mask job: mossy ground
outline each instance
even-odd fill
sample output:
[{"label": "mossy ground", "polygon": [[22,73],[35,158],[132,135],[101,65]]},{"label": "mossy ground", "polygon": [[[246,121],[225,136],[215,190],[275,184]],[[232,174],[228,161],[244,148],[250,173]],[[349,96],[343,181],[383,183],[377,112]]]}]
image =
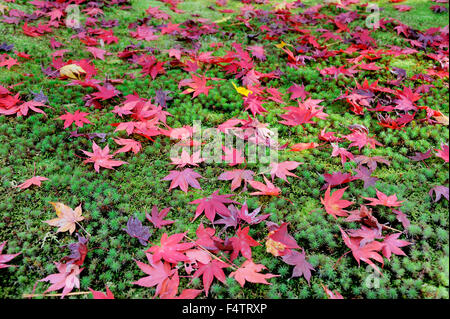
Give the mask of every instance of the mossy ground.
[{"label": "mossy ground", "polygon": [[[90,287],[101,291],[108,285],[117,298],[151,298],[155,289],[135,286],[132,282],[143,276],[133,259],[144,260],[143,246],[122,230],[130,216],[137,215],[142,222],[145,214],[154,205],[173,208],[168,216],[175,224],[153,232],[150,240],[157,244],[163,232],[173,233],[187,231],[192,237],[200,222],[211,224],[203,217],[191,223],[196,206],[187,204],[195,199],[207,196],[219,188],[223,194],[231,192],[229,183],[216,180],[227,166],[201,164],[197,171],[206,178],[201,180],[202,190],[190,191],[186,194],[178,189],[168,192],[169,183],[161,181],[171,168],[168,154],[172,143],[168,138],[159,137],[153,142],[137,137],[144,145],[143,151],[137,155],[121,154],[117,157],[130,163],[114,170],[103,169],[97,174],[91,165],[83,165],[79,150],[90,150],[93,142],[82,138],[72,139],[57,118],[65,110],[90,112],[91,124],[78,131],[108,133],[105,142],[96,141],[100,146],[114,145],[113,137],[121,136],[110,124],[119,121],[110,111],[121,99],[109,100],[100,111],[85,107],[82,97],[91,90],[77,86],[66,88],[67,81],[46,78],[41,71],[41,64],[48,65],[51,61],[50,38],[56,35],[69,51],[64,59],[91,58],[79,41],[69,41],[73,31],[65,28],[39,38],[25,37],[18,26],[0,24],[0,42],[14,43],[16,50],[31,53],[34,59],[8,70],[0,68],[0,85],[24,83],[14,88],[24,96],[42,90],[49,98],[47,116],[33,113],[26,117],[0,116],[0,241],[8,240],[7,253],[24,252],[12,262],[17,268],[2,269],[0,277],[0,298],[20,298],[25,293],[32,293],[35,282],[56,271],[53,263],[67,254],[62,245],[74,242],[74,236],[59,232],[41,221],[54,218],[54,209],[48,202],[62,202],[72,207],[81,204],[86,218],[83,224],[92,237],[89,244],[90,249],[80,279],[82,292]],[[243,290],[233,278],[228,279],[226,285],[213,283],[210,298],[325,298],[323,284],[349,298],[448,298],[449,246],[448,201],[433,202],[428,193],[431,186],[448,184],[448,166],[439,158],[433,157],[424,162],[412,162],[407,156],[439,147],[441,142],[448,143],[448,128],[440,125],[432,126],[414,121],[403,131],[381,128],[372,114],[357,116],[348,112],[348,106],[342,101],[334,101],[353,80],[345,79],[324,81],[317,69],[344,63],[339,56],[295,70],[286,66],[279,50],[266,40],[257,43],[266,45],[267,61],[258,65],[260,71],[280,68],[286,75],[270,83],[284,93],[292,82],[303,83],[313,99],[321,99],[330,118],[296,128],[289,128],[278,123],[281,107],[274,103],[267,105],[269,112],[263,120],[279,130],[281,143],[318,142],[317,136],[324,127],[342,132],[342,125],[364,124],[384,146],[373,150],[364,148],[360,154],[385,157],[392,161],[391,166],[379,165],[375,173],[379,180],[375,186],[387,194],[397,194],[399,200],[405,200],[402,210],[411,219],[411,226],[403,238],[414,244],[404,249],[408,256],[393,256],[384,266],[379,289],[369,288],[364,283],[371,271],[360,265],[349,255],[336,263],[347,250],[341,239],[338,226],[349,227],[347,223],[335,220],[325,212],[320,202],[323,174],[342,170],[339,158],[330,158],[330,149],[317,149],[300,152],[280,152],[280,159],[304,162],[296,171],[300,178],[289,178],[290,184],[278,183],[283,193],[292,203],[280,198],[252,197],[246,192],[238,193],[233,199],[242,202],[246,199],[251,209],[261,206],[273,222],[287,221],[291,232],[301,247],[305,248],[309,262],[316,268],[309,285],[304,278],[290,279],[292,268],[265,251],[264,246],[253,248],[254,260],[267,266],[270,272],[281,276],[270,280],[272,285],[247,284]],[[246,118],[241,97],[232,90],[231,77],[213,68],[206,75],[228,79],[210,90],[208,97],[201,95],[195,99],[180,93],[177,82],[187,76],[178,69],[169,69],[155,80],[140,77],[139,70],[133,70],[114,55],[94,61],[99,71],[97,77],[124,78],[125,73],[135,72],[137,79],[125,78],[124,83],[116,86],[124,96],[136,92],[143,98],[151,98],[159,88],[172,91],[173,98],[168,109],[174,116],[168,118],[168,126],[192,125],[192,120],[201,120],[203,125],[213,127],[232,117]],[[190,11],[217,22],[228,15],[207,9],[210,2],[202,0],[187,0],[178,6],[187,13],[179,15],[169,11],[161,2],[150,0],[132,0],[133,9],[126,12],[113,8],[104,8],[107,19],[119,19],[120,25],[113,29],[120,42],[107,46],[107,51],[115,53],[138,41],[130,37],[127,25],[145,16],[144,10],[150,6],[158,6],[172,15],[175,23],[191,18]],[[449,13],[435,14],[429,9],[431,2],[409,0],[402,3],[415,7],[411,12],[398,13],[387,0],[376,2],[386,8],[381,16],[398,18],[405,23],[419,29],[447,25]],[[433,64],[422,52],[405,59],[382,58],[379,63],[406,69],[409,76],[422,71]],[[448,114],[448,79],[436,81],[422,103]],[[346,191],[347,199],[363,204],[360,196],[375,197],[375,187],[363,189],[362,182],[356,181]],[[35,166],[37,174],[51,179],[40,186],[21,191],[13,187],[32,176]],[[374,37],[383,45],[403,43],[392,30],[375,32]],[[160,54],[177,43],[171,36],[166,35],[155,41],[144,45],[159,48]],[[222,42],[228,50],[232,41],[212,35],[201,39],[203,50],[212,42]],[[262,243],[268,232],[261,224],[250,229],[250,235]],[[402,227],[388,211],[377,207],[377,214],[394,227]],[[369,79],[382,81],[393,77],[388,71],[382,69]],[[7,4],[10,8],[31,9],[25,0]],[[221,23],[223,29],[242,34],[240,27]],[[35,292],[40,294],[49,286],[45,283],[38,283]],[[228,8],[239,8],[242,3],[230,0]],[[283,35],[284,42],[295,41],[296,35]],[[201,288],[201,282],[195,279],[188,288]],[[347,163],[344,170],[350,173],[355,164]],[[181,286],[186,287],[190,280],[182,277]],[[355,75],[359,84],[365,79],[362,74]],[[258,171],[258,164],[249,164],[248,168]],[[23,73],[32,73],[34,77],[24,77]],[[308,6],[318,1],[304,1]],[[341,48],[338,42],[332,49]],[[404,86],[413,85],[406,80]]]}]

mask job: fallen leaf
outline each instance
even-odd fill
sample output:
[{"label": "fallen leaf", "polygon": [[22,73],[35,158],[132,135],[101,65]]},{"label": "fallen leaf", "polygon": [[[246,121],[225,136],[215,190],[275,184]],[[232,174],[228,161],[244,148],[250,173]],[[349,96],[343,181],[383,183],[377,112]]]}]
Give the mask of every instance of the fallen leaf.
[{"label": "fallen leaf", "polygon": [[82,216],[82,212],[81,205],[77,206],[74,210],[62,203],[58,202],[49,202],[55,207],[56,213],[58,217],[54,219],[50,220],[44,221],[43,222],[53,226],[59,227],[57,232],[64,232],[69,231],[70,235],[74,232],[76,227],[76,223],[84,220],[84,216]]}]

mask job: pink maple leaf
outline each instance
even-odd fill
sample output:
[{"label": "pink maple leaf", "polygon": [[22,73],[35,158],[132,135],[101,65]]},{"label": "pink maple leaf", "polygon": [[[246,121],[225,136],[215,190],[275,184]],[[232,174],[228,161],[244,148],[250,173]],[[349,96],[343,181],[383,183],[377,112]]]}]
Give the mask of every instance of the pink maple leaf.
[{"label": "pink maple leaf", "polygon": [[86,112],[81,112],[77,109],[73,114],[69,112],[67,112],[63,115],[57,118],[65,121],[64,124],[63,128],[65,129],[69,127],[72,123],[76,123],[74,124],[79,127],[83,127],[84,124],[92,124],[85,116],[91,114]]},{"label": "pink maple leaf", "polygon": [[74,264],[55,263],[59,273],[52,274],[40,280],[41,282],[48,281],[52,284],[44,293],[61,289],[63,289],[61,300],[65,296],[74,288],[80,288],[79,275],[83,269],[83,268],[80,269],[78,265]]},{"label": "pink maple leaf", "polygon": [[234,195],[232,194],[218,195],[219,189],[209,196],[205,198],[198,199],[190,202],[190,204],[199,204],[197,207],[194,219],[196,219],[203,211],[206,217],[213,223],[216,213],[217,213],[223,216],[228,216],[230,215],[229,211],[225,205],[230,203],[239,204],[239,203],[228,198]]},{"label": "pink maple leaf", "polygon": [[83,163],[94,163],[94,168],[97,173],[101,167],[109,169],[113,169],[113,167],[120,166],[124,164],[128,164],[127,162],[119,160],[112,160],[113,156],[112,154],[109,154],[109,147],[107,144],[103,150],[94,141],[92,147],[94,152],[90,152],[82,150],[84,154],[91,158],[89,158],[83,161]]},{"label": "pink maple leaf", "polygon": [[278,187],[274,186],[264,175],[263,177],[264,179],[266,184],[256,181],[251,181],[253,180],[248,181],[252,187],[258,190],[260,191],[258,192],[253,192],[249,194],[252,195],[263,195],[276,196],[280,195],[281,191]]},{"label": "pink maple leaf", "polygon": [[108,52],[105,50],[94,47],[87,47],[86,50],[92,54],[96,59],[105,60],[105,54]]},{"label": "pink maple leaf", "polygon": [[169,190],[178,187],[185,192],[187,192],[189,184],[192,188],[201,189],[201,187],[197,179],[199,178],[203,178],[201,175],[189,168],[187,168],[182,171],[178,171],[174,170],[170,171],[169,175],[168,175],[162,179],[166,181],[170,180],[172,181]]},{"label": "pink maple leaf", "polygon": [[271,169],[270,174],[271,174],[272,182],[273,182],[275,176],[289,183],[288,179],[287,181],[287,176],[297,177],[298,179],[298,176],[293,173],[288,171],[291,170],[295,169],[302,163],[294,161],[285,161],[283,162],[277,163],[275,162],[270,164]]},{"label": "pink maple leaf", "polygon": [[0,243],[0,269],[10,267],[17,267],[13,265],[7,265],[6,263],[10,261],[17,256],[21,254],[22,253],[10,254],[2,254],[2,251],[5,246],[7,242],[8,241],[3,241],[5,242]]},{"label": "pink maple leaf", "polygon": [[44,181],[49,180],[48,178],[39,176],[35,176],[31,178],[26,180],[25,182],[17,186],[19,188],[23,190],[28,188],[33,185],[40,186],[41,186],[41,181]]},{"label": "pink maple leaf", "polygon": [[173,224],[176,221],[168,220],[164,220],[171,208],[172,207],[165,208],[158,212],[158,209],[156,205],[154,205],[151,212],[151,216],[147,213],[146,212],[146,217],[154,226],[155,227],[159,229],[167,225]]},{"label": "pink maple leaf", "polygon": [[107,285],[106,287],[106,294],[100,291],[96,291],[90,288],[88,288],[91,292],[93,296],[93,299],[115,299],[114,296],[114,295],[109,289]]},{"label": "pink maple leaf", "polygon": [[398,201],[397,198],[396,194],[389,196],[376,189],[376,192],[377,198],[373,198],[363,197],[364,199],[369,200],[372,202],[367,204],[368,205],[373,206],[380,205],[388,207],[395,207],[402,206],[401,203],[405,201]]},{"label": "pink maple leaf", "polygon": [[434,149],[437,151],[436,156],[440,157],[441,158],[446,162],[448,163],[449,161],[449,145],[446,145],[442,143],[441,145],[441,149]]},{"label": "pink maple leaf", "polygon": [[140,142],[132,139],[128,139],[118,138],[113,140],[119,145],[120,145],[124,146],[112,154],[125,153],[131,151],[135,154],[137,154],[142,148],[142,146]]}]

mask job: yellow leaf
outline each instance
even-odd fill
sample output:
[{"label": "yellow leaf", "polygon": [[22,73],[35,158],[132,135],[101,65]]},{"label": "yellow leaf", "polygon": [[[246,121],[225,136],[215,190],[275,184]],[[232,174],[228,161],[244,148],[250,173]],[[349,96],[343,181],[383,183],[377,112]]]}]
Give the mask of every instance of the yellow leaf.
[{"label": "yellow leaf", "polygon": [[270,253],[275,256],[279,256],[285,251],[286,247],[283,243],[275,241],[270,238],[269,237],[266,241],[266,252]]},{"label": "yellow leaf", "polygon": [[6,12],[9,11],[9,8],[6,6],[0,3],[0,12],[3,14],[5,14],[5,10]]},{"label": "yellow leaf", "polygon": [[49,202],[54,206],[56,213],[58,217],[54,219],[42,221],[50,225],[59,227],[57,232],[64,232],[69,231],[71,235],[75,230],[77,222],[84,220],[82,213],[81,204],[73,210],[73,209],[60,202]]},{"label": "yellow leaf", "polygon": [[228,16],[226,17],[225,17],[221,19],[214,21],[214,23],[220,23],[225,22],[231,19],[232,16]]},{"label": "yellow leaf", "polygon": [[435,120],[440,124],[448,126],[449,124],[449,118],[443,114],[439,115],[441,116],[434,116]]},{"label": "yellow leaf", "polygon": [[284,41],[279,42],[281,43],[275,45],[276,47],[280,49],[287,45]]},{"label": "yellow leaf", "polygon": [[278,3],[275,7],[275,10],[282,10],[286,8],[287,3],[285,2],[280,2],[282,3]]},{"label": "yellow leaf", "polygon": [[253,92],[249,90],[244,87],[237,87],[235,83],[233,81],[232,83],[235,89],[238,93],[242,95],[247,96],[252,93],[253,93]]},{"label": "yellow leaf", "polygon": [[73,64],[68,64],[70,65],[66,65],[61,68],[60,69],[60,75],[63,76],[73,79],[81,79],[82,75],[85,75],[86,73],[79,65]]}]

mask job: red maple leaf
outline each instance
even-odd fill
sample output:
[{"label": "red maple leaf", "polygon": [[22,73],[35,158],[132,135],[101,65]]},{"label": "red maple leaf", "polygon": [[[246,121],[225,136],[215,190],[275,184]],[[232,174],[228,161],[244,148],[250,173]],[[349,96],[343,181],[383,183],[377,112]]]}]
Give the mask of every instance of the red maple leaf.
[{"label": "red maple leaf", "polygon": [[366,133],[361,132],[357,131],[343,137],[352,142],[349,146],[349,148],[355,146],[357,146],[359,150],[367,145],[374,150],[377,144],[379,146],[384,146],[373,138],[369,137]]},{"label": "red maple leaf", "polygon": [[282,260],[287,264],[295,266],[292,273],[291,278],[303,276],[308,282],[309,283],[310,282],[311,274],[311,270],[315,270],[314,269],[311,264],[306,261],[306,256],[304,250],[301,253],[295,250],[291,250],[289,254],[282,256]]},{"label": "red maple leaf", "polygon": [[41,186],[41,181],[44,181],[49,180],[48,178],[39,176],[35,176],[31,178],[26,180],[25,182],[17,186],[19,188],[23,190],[28,188],[33,185],[40,186]]},{"label": "red maple leaf", "polygon": [[424,153],[420,152],[415,152],[415,155],[413,156],[409,156],[410,159],[414,161],[424,161],[426,159],[430,158],[432,156],[431,151],[431,149]]},{"label": "red maple leaf", "polygon": [[218,180],[232,180],[231,187],[231,191],[233,191],[241,186],[242,182],[243,179],[244,181],[244,190],[246,190],[247,186],[247,181],[253,180],[254,172],[250,170],[236,169],[233,170],[224,172],[218,178]]},{"label": "red maple leaf", "polygon": [[182,92],[182,94],[188,94],[194,92],[193,97],[194,98],[203,93],[207,96],[208,96],[209,90],[213,88],[213,86],[208,86],[206,85],[207,79],[204,75],[200,77],[193,74],[192,79],[188,82],[182,84],[190,87]]},{"label": "red maple leaf", "polygon": [[168,213],[170,211],[171,207],[162,209],[159,213],[156,205],[154,205],[151,212],[151,216],[147,213],[146,212],[146,217],[156,228],[160,229],[164,226],[169,225],[174,223],[175,221],[168,220],[164,220],[164,219]]},{"label": "red maple leaf", "polygon": [[348,151],[344,148],[339,147],[337,143],[331,143],[331,144],[333,148],[331,156],[333,157],[340,156],[341,158],[341,163],[343,166],[347,159],[351,160],[355,159],[354,158],[353,154]]},{"label": "red maple leaf", "polygon": [[91,53],[94,57],[94,58],[98,59],[97,58],[104,61],[105,59],[105,54],[108,52],[105,50],[94,47],[87,47],[86,50]]},{"label": "red maple leaf", "polygon": [[119,153],[123,153],[131,151],[135,154],[137,154],[142,148],[142,146],[140,142],[132,139],[128,139],[118,138],[113,140],[119,145],[122,145],[123,147],[113,153],[114,155]]},{"label": "red maple leaf", "polygon": [[4,59],[3,61],[1,55],[0,58],[0,67],[5,66],[9,71],[11,67],[15,65],[19,65],[17,59],[12,58],[8,56],[8,59]]},{"label": "red maple leaf", "polygon": [[371,198],[363,197],[364,199],[369,200],[372,202],[367,204],[368,205],[373,206],[380,205],[388,207],[395,207],[402,206],[401,203],[405,201],[397,201],[397,197],[396,194],[389,196],[376,189],[376,192],[377,198]]},{"label": "red maple leaf", "polygon": [[96,291],[90,288],[88,288],[91,292],[93,296],[93,299],[115,299],[114,296],[114,295],[109,289],[107,285],[106,287],[106,294],[100,291]]},{"label": "red maple leaf", "polygon": [[394,8],[399,11],[402,12],[410,11],[412,8],[411,6],[405,5],[395,5]]},{"label": "red maple leaf", "polygon": [[96,97],[94,98],[96,99],[107,100],[112,98],[120,94],[120,91],[116,90],[112,85],[106,86],[102,86],[98,85],[97,88],[100,91],[92,93],[92,96]]},{"label": "red maple leaf", "polygon": [[265,280],[271,278],[280,276],[278,275],[274,275],[269,273],[265,274],[258,273],[262,270],[266,269],[265,265],[260,264],[256,264],[251,260],[246,260],[242,265],[242,266],[235,271],[230,273],[230,277],[234,277],[243,288],[246,281],[256,283],[266,284],[271,285]]},{"label": "red maple leaf", "polygon": [[201,292],[201,290],[195,289],[185,289],[181,292],[179,296],[176,296],[179,286],[179,278],[178,271],[179,270],[175,269],[174,274],[171,278],[163,282],[161,290],[159,294],[161,299],[193,299],[197,297]]},{"label": "red maple leaf", "polygon": [[361,246],[365,245],[365,244],[373,241],[376,239],[383,239],[383,237],[381,233],[381,228],[376,227],[376,228],[367,227],[363,225],[362,225],[360,229],[352,229],[348,230],[348,234],[353,238],[361,238],[360,245]]},{"label": "red maple leaf", "polygon": [[184,237],[186,233],[180,233],[174,234],[170,236],[166,233],[164,233],[161,238],[160,242],[160,246],[153,246],[149,248],[146,252],[153,253],[153,262],[155,263],[163,259],[168,262],[173,263],[177,263],[181,261],[187,261],[190,259],[183,252],[193,247],[195,243],[179,243]]},{"label": "red maple leaf", "polygon": [[194,220],[201,215],[202,212],[204,212],[206,217],[213,223],[216,213],[225,216],[229,216],[229,212],[227,208],[224,204],[234,203],[235,204],[239,204],[239,203],[228,198],[234,195],[232,194],[218,195],[219,189],[209,196],[205,198],[198,199],[190,202],[190,204],[198,204],[195,214]]},{"label": "red maple leaf", "polygon": [[230,265],[220,261],[216,260],[212,260],[209,264],[199,264],[199,267],[195,273],[194,272],[193,278],[197,278],[203,275],[203,282],[204,290],[207,297],[208,295],[209,289],[214,278],[216,278],[223,283],[225,283],[226,278],[222,268],[230,267]]},{"label": "red maple leaf", "polygon": [[401,222],[404,228],[404,229],[408,229],[410,225],[410,222],[406,214],[399,210],[392,209],[392,212],[396,214],[396,219],[400,222]]},{"label": "red maple leaf", "polygon": [[404,247],[409,245],[412,243],[403,240],[399,240],[398,238],[401,234],[402,233],[397,233],[395,234],[387,235],[384,239],[382,243],[384,245],[382,251],[383,255],[390,260],[391,254],[399,255],[403,256],[407,255],[399,248]]},{"label": "red maple leaf", "polygon": [[[15,105],[16,103],[11,107],[6,109],[0,106],[0,114],[9,115],[16,114],[18,118],[20,116],[25,116],[27,115],[29,110],[46,115],[46,113],[39,108],[37,107],[46,107],[50,108],[50,107],[42,103],[37,101],[31,100],[32,101],[25,102],[20,105]],[[20,101],[19,99],[17,102]]]},{"label": "red maple leaf", "polygon": [[124,164],[129,164],[126,162],[112,159],[113,155],[109,154],[109,148],[107,144],[104,149],[103,149],[94,142],[93,141],[92,146],[93,153],[86,151],[82,150],[83,153],[90,157],[82,162],[85,163],[94,163],[94,169],[98,174],[101,166],[108,169],[112,169],[116,166],[120,166]]},{"label": "red maple leaf", "polygon": [[22,27],[22,29],[25,35],[32,37],[38,37],[43,35],[43,32],[40,32],[38,28],[33,26],[28,26],[27,22],[26,21]]},{"label": "red maple leaf", "polygon": [[348,212],[343,209],[353,204],[353,202],[341,199],[345,191],[348,187],[337,190],[330,196],[331,187],[329,185],[323,199],[321,197],[321,203],[324,205],[326,212],[333,216],[336,220],[338,215],[344,217],[348,216]]},{"label": "red maple leaf", "polygon": [[449,188],[445,186],[441,185],[440,186],[436,186],[430,189],[429,193],[428,193],[431,198],[433,199],[433,192],[435,193],[435,197],[434,202],[438,202],[441,198],[443,195],[447,200],[448,202],[449,198]]},{"label": "red maple leaf", "polygon": [[354,257],[357,261],[359,266],[361,260],[373,267],[377,272],[381,273],[377,266],[373,263],[372,259],[384,264],[382,256],[376,252],[383,249],[384,245],[377,241],[373,241],[367,244],[362,246],[360,245],[361,239],[351,238],[339,227],[343,239],[345,243],[351,250]]},{"label": "red maple leaf", "polygon": [[210,251],[216,251],[218,250],[216,244],[216,242],[222,242],[222,240],[214,235],[215,233],[215,229],[213,228],[205,228],[203,224],[201,222],[196,231],[197,238],[196,243],[198,245],[205,249],[209,250]]},{"label": "red maple leaf", "polygon": [[271,214],[257,215],[261,212],[261,207],[259,207],[255,209],[250,213],[246,202],[245,201],[242,205],[241,209],[239,210],[232,205],[228,207],[231,214],[232,206],[234,209],[233,214],[234,212],[236,216],[236,220],[241,220],[251,225],[257,224],[268,218]]},{"label": "red maple leaf", "polygon": [[[183,31],[178,27],[182,24],[181,23],[175,24],[173,24],[169,22],[168,24],[161,28],[161,35],[167,34],[171,34],[175,32],[179,32]],[[170,53],[172,49],[169,49],[169,51]],[[181,50],[177,50],[180,51],[181,54]],[[180,60],[180,58],[177,59]],[[175,48],[174,50],[176,50]]]},{"label": "red maple leaf", "polygon": [[332,291],[322,284],[322,286],[329,299],[344,299],[342,295],[336,290],[334,292]]},{"label": "red maple leaf", "polygon": [[158,74],[165,74],[166,70],[164,69],[165,61],[157,61],[157,59],[153,56],[145,55],[141,57],[140,57],[137,63],[142,67],[141,73],[145,75],[149,75],[154,79],[156,78]]},{"label": "red maple leaf", "polygon": [[[279,116],[285,120],[278,123],[290,126],[295,126],[309,123],[311,124],[313,123],[312,118],[319,114],[320,110],[315,109],[322,100],[315,100],[309,99],[304,102],[298,101],[298,107],[293,107],[291,106],[283,108],[289,111],[286,113]],[[309,107],[313,105],[313,108]]]},{"label": "red maple leaf", "polygon": [[366,164],[371,171],[374,171],[377,167],[377,163],[381,163],[385,164],[389,166],[390,165],[390,161],[387,160],[380,156],[376,156],[370,157],[362,155],[361,155],[354,157],[354,161],[358,164],[363,165],[361,164]]},{"label": "red maple leaf", "polygon": [[5,241],[0,244],[0,269],[10,267],[17,267],[13,265],[7,265],[6,263],[8,262],[17,256],[21,254],[22,253],[10,254],[2,254],[2,251],[5,246],[7,242],[8,241]]},{"label": "red maple leaf", "polygon": [[155,30],[151,27],[147,27],[149,26],[141,25],[143,26],[138,26],[135,32],[131,31],[130,34],[133,37],[139,40],[150,41],[156,40],[160,37],[159,36],[154,34],[153,30]]},{"label": "red maple leaf", "polygon": [[246,111],[250,110],[254,118],[257,114],[261,114],[267,112],[269,112],[262,106],[263,102],[263,100],[257,95],[252,93],[245,97],[244,98],[244,106]]},{"label": "red maple leaf", "polygon": [[303,84],[301,86],[296,84],[297,83],[293,83],[293,84],[288,90],[291,94],[291,95],[290,99],[292,100],[299,99],[297,98],[305,99],[307,95],[309,93],[305,91],[305,88]]},{"label": "red maple leaf", "polygon": [[252,180],[248,181],[252,187],[260,191],[258,192],[253,192],[249,194],[251,195],[261,195],[276,196],[280,195],[281,191],[278,187],[275,187],[264,175],[263,177],[264,179],[266,184],[256,181]]},{"label": "red maple leaf", "polygon": [[335,172],[331,174],[323,174],[326,183],[322,186],[321,190],[326,189],[328,186],[333,187],[343,184],[348,183],[356,179],[349,173]]},{"label": "red maple leaf", "polygon": [[150,276],[144,277],[132,283],[143,287],[152,287],[156,286],[155,297],[159,295],[163,287],[163,283],[166,282],[173,273],[173,271],[169,263],[165,263],[161,261],[153,262],[153,258],[151,254],[146,254],[149,264],[143,263],[137,260],[135,260],[139,268],[145,273]]},{"label": "red maple leaf", "polygon": [[6,88],[1,85],[0,86],[0,95],[4,95],[11,94],[11,92]]},{"label": "red maple leaf", "polygon": [[91,114],[86,112],[81,112],[77,109],[73,114],[69,112],[67,112],[63,115],[57,118],[65,121],[64,124],[63,128],[65,129],[69,127],[72,123],[76,123],[74,124],[79,127],[83,127],[84,124],[92,124],[87,118],[86,120],[86,115]]},{"label": "red maple leaf", "polygon": [[442,143],[441,145],[441,149],[435,149],[436,152],[437,150],[436,156],[437,156],[443,159],[444,161],[448,163],[449,161],[449,145],[446,145]]},{"label": "red maple leaf", "polygon": [[97,37],[103,40],[106,44],[117,43],[118,43],[118,39],[115,35],[114,37],[114,31],[112,30],[101,30],[101,34]]},{"label": "red maple leaf", "polygon": [[248,235],[249,229],[248,226],[243,229],[240,228],[236,231],[237,237],[229,238],[233,248],[233,251],[230,257],[232,261],[238,256],[239,252],[247,259],[251,259],[252,254],[251,247],[258,246],[262,245]]},{"label": "red maple leaf", "polygon": [[320,145],[319,144],[312,142],[310,143],[299,143],[292,145],[290,150],[288,151],[302,151],[308,149],[313,149]]},{"label": "red maple leaf", "polygon": [[166,181],[170,180],[172,181],[169,190],[178,187],[185,192],[187,192],[189,184],[192,188],[201,189],[201,187],[197,179],[199,178],[203,178],[201,175],[189,168],[187,168],[182,171],[178,171],[172,170],[167,176],[162,179]]}]

